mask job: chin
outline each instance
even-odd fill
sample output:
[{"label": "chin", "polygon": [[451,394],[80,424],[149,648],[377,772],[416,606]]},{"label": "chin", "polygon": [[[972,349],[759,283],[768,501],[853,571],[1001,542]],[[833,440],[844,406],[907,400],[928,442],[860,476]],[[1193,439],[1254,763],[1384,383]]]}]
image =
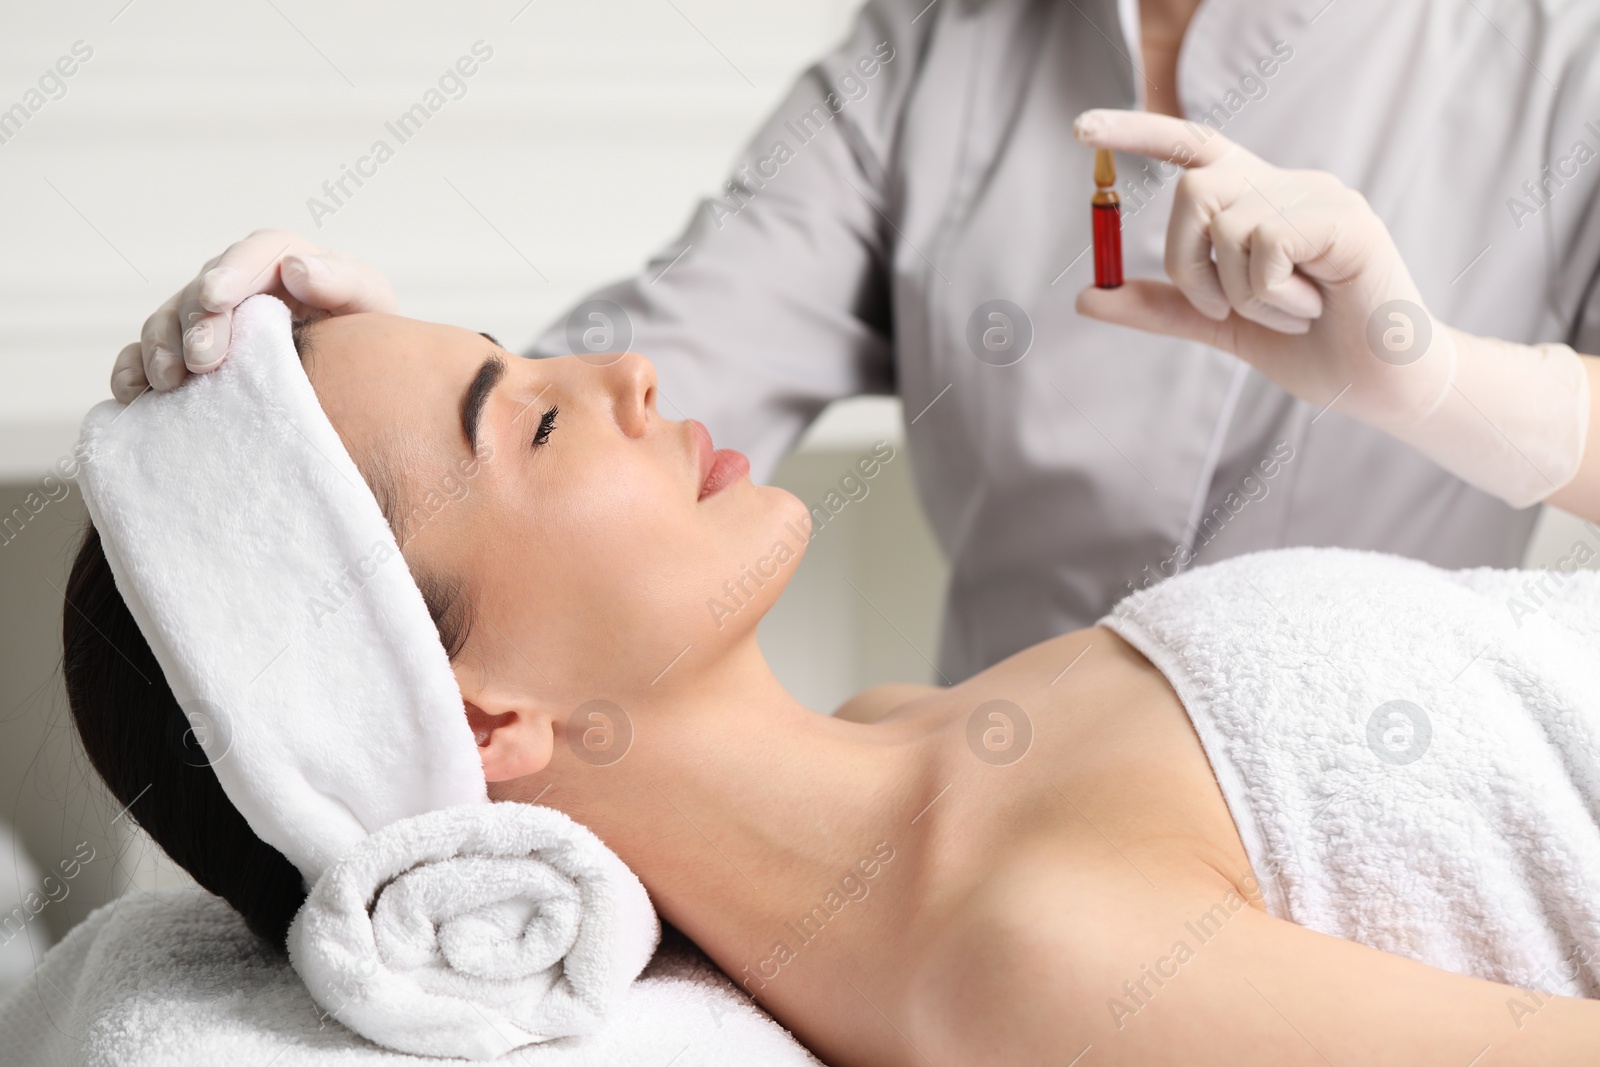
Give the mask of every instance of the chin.
[{"label": "chin", "polygon": [[765,613],[787,584],[805,552],[811,533],[811,516],[804,502],[783,488],[747,484],[726,490],[747,495],[737,532],[730,544],[737,545],[726,558],[727,570],[718,576],[719,584],[708,607],[720,630],[735,612],[742,620]]},{"label": "chin", "polygon": [[776,542],[783,542],[796,557],[803,553],[812,533],[812,519],[806,504],[789,491],[778,487],[746,483],[725,491],[743,496],[733,528],[737,531],[734,535],[740,556],[750,558],[768,552]]},{"label": "chin", "polygon": [[794,538],[797,532],[800,540],[798,549],[802,554],[812,532],[812,516],[806,504],[792,492],[775,486],[755,486],[756,490],[764,496],[765,506],[769,511],[771,524],[781,534]]}]

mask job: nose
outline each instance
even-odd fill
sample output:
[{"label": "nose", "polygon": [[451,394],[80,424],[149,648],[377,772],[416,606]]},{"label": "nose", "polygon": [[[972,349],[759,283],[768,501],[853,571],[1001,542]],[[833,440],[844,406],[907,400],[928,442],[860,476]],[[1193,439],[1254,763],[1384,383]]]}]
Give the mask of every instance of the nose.
[{"label": "nose", "polygon": [[608,384],[612,396],[615,420],[624,433],[632,438],[644,435],[655,412],[657,376],[653,365],[645,356],[630,352],[624,354],[607,368]]}]

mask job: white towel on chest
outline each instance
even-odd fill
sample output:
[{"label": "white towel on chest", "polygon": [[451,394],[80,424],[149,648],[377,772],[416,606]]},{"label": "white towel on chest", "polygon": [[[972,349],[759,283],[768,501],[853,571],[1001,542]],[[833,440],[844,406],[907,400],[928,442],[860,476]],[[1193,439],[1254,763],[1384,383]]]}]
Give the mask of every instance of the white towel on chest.
[{"label": "white towel on chest", "polygon": [[1345,550],[1294,549],[1246,556],[1190,572],[1127,599],[1102,621],[1139,649],[1172,681],[1207,752],[1271,912],[1305,926],[1465,974],[1562,995],[1600,997],[1600,574],[1588,572],[1443,571],[1415,561]]}]

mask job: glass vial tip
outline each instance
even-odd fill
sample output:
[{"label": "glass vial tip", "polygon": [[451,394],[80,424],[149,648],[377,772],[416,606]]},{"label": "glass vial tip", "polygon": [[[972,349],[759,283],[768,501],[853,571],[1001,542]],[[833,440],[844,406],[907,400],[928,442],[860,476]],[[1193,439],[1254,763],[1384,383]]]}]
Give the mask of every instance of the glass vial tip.
[{"label": "glass vial tip", "polygon": [[1116,173],[1114,160],[1112,152],[1106,149],[1095,149],[1094,178],[1096,185],[1101,189],[1108,189],[1114,186],[1116,182]]}]

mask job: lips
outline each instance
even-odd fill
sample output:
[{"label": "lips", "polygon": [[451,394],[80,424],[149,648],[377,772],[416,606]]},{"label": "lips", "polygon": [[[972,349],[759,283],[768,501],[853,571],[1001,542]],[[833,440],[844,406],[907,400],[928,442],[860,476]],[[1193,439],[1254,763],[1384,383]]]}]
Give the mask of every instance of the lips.
[{"label": "lips", "polygon": [[703,500],[748,475],[750,462],[742,453],[731,449],[715,449],[707,429],[697,420],[689,419],[696,447],[700,480],[698,499]]}]

